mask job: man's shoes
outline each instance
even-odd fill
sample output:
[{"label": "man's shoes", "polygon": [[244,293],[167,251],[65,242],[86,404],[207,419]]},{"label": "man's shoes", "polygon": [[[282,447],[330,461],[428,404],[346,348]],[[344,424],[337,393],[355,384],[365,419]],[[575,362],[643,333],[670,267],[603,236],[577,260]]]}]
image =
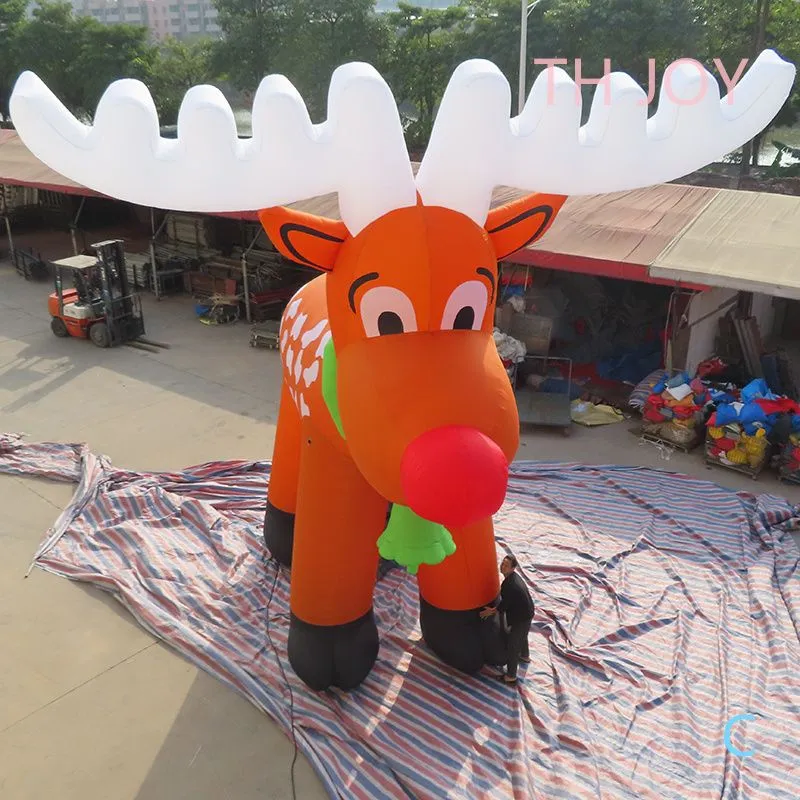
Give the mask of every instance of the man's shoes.
[{"label": "man's shoes", "polygon": [[505,672],[503,668],[493,666],[489,665],[485,665],[483,674],[484,674],[497,679],[501,679],[505,676]]},{"label": "man's shoes", "polygon": [[522,657],[518,660],[523,664],[527,664],[531,663],[531,661],[530,657]]},{"label": "man's shoes", "polygon": [[517,686],[517,678],[504,674],[506,675],[500,676],[500,680],[507,686]]}]

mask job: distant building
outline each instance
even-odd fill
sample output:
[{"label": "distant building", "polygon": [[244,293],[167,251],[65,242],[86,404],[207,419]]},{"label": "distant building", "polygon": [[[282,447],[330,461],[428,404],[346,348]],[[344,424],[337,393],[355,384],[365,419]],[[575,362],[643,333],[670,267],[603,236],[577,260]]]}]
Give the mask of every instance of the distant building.
[{"label": "distant building", "polygon": [[122,24],[139,25],[149,28],[153,39],[159,42],[169,36],[182,39],[202,36],[216,38],[222,34],[218,22],[218,12],[211,0],[125,0],[72,0],[73,12],[79,16],[92,17],[102,24]]},{"label": "distant building", "polygon": [[[405,0],[412,5],[426,9],[443,9],[453,5],[457,5],[458,0]],[[398,4],[398,0],[376,0],[376,10],[380,13],[397,10]]]},{"label": "distant building", "polygon": [[[92,17],[102,24],[127,24],[144,26],[149,29],[154,40],[161,41],[170,36],[180,39],[199,37],[219,38],[222,34],[218,21],[218,13],[213,0],[69,0],[77,16]],[[413,5],[426,9],[443,9],[457,4],[459,0],[409,0]],[[397,10],[399,0],[376,0],[375,9],[380,13]],[[26,15],[30,18],[38,3],[33,0],[28,6]]]},{"label": "distant building", "polygon": [[[216,38],[222,35],[218,22],[218,12],[212,0],[144,0],[149,9],[150,17],[149,26],[155,40],[162,40],[170,35],[179,39],[201,36]],[[94,2],[98,0],[88,0]]]}]

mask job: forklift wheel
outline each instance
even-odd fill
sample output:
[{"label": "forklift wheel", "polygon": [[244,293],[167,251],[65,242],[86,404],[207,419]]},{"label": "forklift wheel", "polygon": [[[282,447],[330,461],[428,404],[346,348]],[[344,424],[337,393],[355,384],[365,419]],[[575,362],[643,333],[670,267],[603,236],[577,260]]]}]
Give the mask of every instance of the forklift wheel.
[{"label": "forklift wheel", "polygon": [[108,348],[111,343],[110,334],[107,325],[102,322],[97,322],[89,329],[89,335],[92,342],[97,346],[103,348]]},{"label": "forklift wheel", "polygon": [[53,317],[51,320],[51,330],[54,335],[60,338],[64,338],[69,336],[69,334],[65,324],[61,318]]}]

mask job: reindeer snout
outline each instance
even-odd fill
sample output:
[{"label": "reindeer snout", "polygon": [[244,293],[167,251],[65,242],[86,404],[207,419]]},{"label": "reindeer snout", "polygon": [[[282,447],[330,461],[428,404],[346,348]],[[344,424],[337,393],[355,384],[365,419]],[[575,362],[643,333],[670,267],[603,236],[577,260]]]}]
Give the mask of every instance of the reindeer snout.
[{"label": "reindeer snout", "polygon": [[450,528],[463,527],[494,514],[503,503],[508,482],[508,461],[496,443],[478,430],[462,426],[447,426],[431,430],[417,437],[405,450],[401,464],[401,481],[407,504],[419,516]]}]

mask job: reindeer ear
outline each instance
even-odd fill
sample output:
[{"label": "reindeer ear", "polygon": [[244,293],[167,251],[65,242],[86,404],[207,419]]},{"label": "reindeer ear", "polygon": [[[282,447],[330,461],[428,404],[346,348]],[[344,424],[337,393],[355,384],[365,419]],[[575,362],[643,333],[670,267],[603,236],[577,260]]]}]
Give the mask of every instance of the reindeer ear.
[{"label": "reindeer ear", "polygon": [[264,229],[273,244],[283,256],[297,263],[324,271],[332,270],[337,259],[341,246],[350,236],[344,223],[281,207],[275,207],[259,211],[259,218]]},{"label": "reindeer ear", "polygon": [[491,210],[488,215],[485,227],[499,260],[525,247],[541,237],[549,227],[567,198],[561,195],[533,194]]}]

